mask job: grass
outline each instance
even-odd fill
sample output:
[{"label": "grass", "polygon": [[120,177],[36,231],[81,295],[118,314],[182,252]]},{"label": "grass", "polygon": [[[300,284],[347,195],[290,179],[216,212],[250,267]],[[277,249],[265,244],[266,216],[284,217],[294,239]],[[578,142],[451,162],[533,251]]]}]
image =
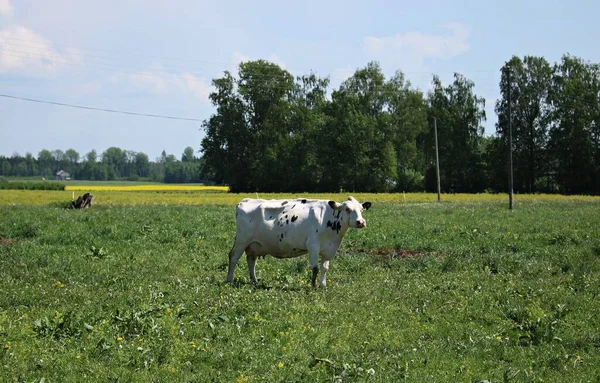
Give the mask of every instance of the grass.
[{"label": "grass", "polygon": [[[331,263],[327,288],[312,290],[306,257],[280,261],[269,257],[257,263],[259,286],[250,285],[244,260],[239,262],[233,286],[225,284],[227,257],[235,232],[235,204],[242,196],[223,193],[131,193],[129,201],[119,193],[98,193],[98,204],[85,211],[57,208],[54,192],[22,192],[39,205],[5,204],[7,190],[0,193],[0,279],[3,285],[0,295],[0,380],[13,381],[208,381],[248,382],[311,381],[516,381],[573,382],[596,381],[600,375],[600,316],[598,303],[600,268],[600,200],[591,198],[516,197],[515,211],[507,211],[505,201],[459,201],[451,203],[405,203],[399,195],[355,195],[374,204],[366,214],[367,229],[349,231],[337,258]],[[406,195],[408,202],[416,201],[418,196]]]},{"label": "grass", "polygon": [[[308,194],[232,193],[197,191],[133,191],[98,190],[92,192],[96,199],[96,203],[102,205],[128,204],[143,205],[169,204],[186,205],[221,204],[234,205],[244,198],[295,198],[299,196]],[[80,191],[41,191],[19,190],[0,190],[0,205],[46,205],[50,203],[60,204],[68,202],[87,191],[93,191],[85,188]],[[430,193],[381,193],[375,194],[351,193],[361,201],[369,200],[373,202],[406,203],[429,203],[437,201],[437,195]],[[442,195],[442,202],[481,203],[503,203],[508,207],[508,194],[446,194]],[[524,202],[557,202],[600,201],[600,196],[573,196],[534,194],[532,195],[515,195],[515,207]],[[320,193],[322,194],[310,194],[310,198],[337,199],[342,200],[346,198],[347,194]]]}]

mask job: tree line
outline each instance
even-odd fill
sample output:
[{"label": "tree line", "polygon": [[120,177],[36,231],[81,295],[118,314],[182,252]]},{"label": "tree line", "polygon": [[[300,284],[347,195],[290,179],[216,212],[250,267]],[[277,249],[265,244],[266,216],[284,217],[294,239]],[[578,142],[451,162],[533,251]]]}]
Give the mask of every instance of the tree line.
[{"label": "tree line", "polygon": [[210,182],[229,185],[233,192],[351,192],[436,191],[434,127],[437,123],[441,185],[442,192],[500,192],[508,190],[509,125],[512,129],[514,189],[517,193],[550,192],[600,194],[600,65],[567,54],[554,64],[539,56],[511,57],[500,69],[500,98],[494,106],[498,119],[493,136],[484,136],[485,99],[474,93],[474,82],[456,72],[451,83],[443,84],[438,76],[433,76],[431,89],[426,93],[412,86],[400,70],[387,79],[377,61],[357,70],[336,89],[329,90],[330,80],[311,74],[296,77],[276,64],[263,60],[241,62],[236,77],[228,71],[212,81],[214,89],[209,98],[217,110],[201,125],[206,134],[200,145],[201,157],[195,157],[193,147],[186,147],[180,159],[164,152],[154,162],[144,153],[112,147],[99,154],[94,150],[81,157],[76,150],[41,150],[36,158],[30,153],[0,158],[0,176],[43,176],[51,179],[58,170],[69,172],[72,178],[86,180],[150,180],[158,182]]},{"label": "tree line", "polygon": [[519,193],[550,192],[599,194],[600,187],[600,66],[570,55],[564,55],[559,62],[552,64],[540,56],[513,57],[501,67],[500,98],[494,107],[498,118],[495,135],[484,137],[485,99],[475,94],[473,81],[456,72],[451,84],[443,84],[438,76],[433,76],[431,90],[426,94],[412,86],[401,71],[386,79],[378,62],[371,62],[358,70],[328,95],[329,79],[310,74],[294,78],[289,72],[275,64],[263,60],[240,63],[237,77],[226,71],[223,76],[212,81],[215,90],[209,96],[217,111],[202,123],[206,133],[201,145],[205,173],[218,183],[228,184],[232,191],[299,192],[307,191],[324,192],[348,191],[375,192],[436,190],[434,128],[437,122],[442,192],[499,192],[508,190],[508,135],[510,122],[513,140],[514,191]]},{"label": "tree line", "polygon": [[184,150],[180,158],[163,151],[160,157],[152,162],[146,153],[126,150],[116,147],[110,147],[99,155],[96,150],[92,150],[82,157],[75,149],[61,150],[41,150],[35,158],[30,152],[23,156],[16,153],[9,157],[0,156],[0,175],[18,177],[43,177],[48,180],[55,179],[57,172],[61,171],[67,172],[72,179],[105,181],[106,180],[127,180],[134,181],[143,180],[170,183],[191,183],[208,182],[201,171],[202,159],[194,155],[195,151],[192,147],[188,146]]}]

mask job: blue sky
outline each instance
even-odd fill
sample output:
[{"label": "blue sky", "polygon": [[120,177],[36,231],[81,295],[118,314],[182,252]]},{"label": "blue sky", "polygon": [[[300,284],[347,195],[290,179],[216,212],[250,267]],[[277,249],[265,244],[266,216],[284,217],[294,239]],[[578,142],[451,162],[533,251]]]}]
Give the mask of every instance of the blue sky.
[{"label": "blue sky", "polygon": [[[539,55],[554,63],[567,53],[600,63],[600,27],[596,17],[600,12],[600,2],[590,0],[568,1],[432,1],[428,0],[412,1],[226,1],[210,2],[179,0],[166,1],[60,0],[0,0],[0,93],[19,97],[152,114],[207,119],[214,110],[208,99],[211,80],[227,70],[235,72],[237,64],[243,60],[263,58],[277,63],[296,75],[313,72],[331,78],[332,88],[372,60],[379,61],[387,77],[400,69],[414,86],[427,92],[433,73],[450,83],[454,72],[459,72],[475,82],[475,92],[486,99],[486,134],[493,134],[496,118],[493,108],[497,97],[500,67],[513,55]],[[85,110],[27,102],[0,97],[0,155],[37,153],[43,149],[76,149],[82,156],[94,148],[100,153],[111,146],[145,152],[154,160],[164,150],[179,157],[187,145],[198,150],[203,136],[199,122],[162,119]]]}]

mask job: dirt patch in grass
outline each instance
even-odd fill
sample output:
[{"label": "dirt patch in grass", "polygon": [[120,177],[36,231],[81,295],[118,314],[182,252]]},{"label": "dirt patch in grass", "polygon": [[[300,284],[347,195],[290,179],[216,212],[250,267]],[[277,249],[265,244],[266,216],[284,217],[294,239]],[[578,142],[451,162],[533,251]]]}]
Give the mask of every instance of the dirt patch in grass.
[{"label": "dirt patch in grass", "polygon": [[14,240],[6,238],[0,237],[0,246],[5,245],[9,245],[15,242]]}]

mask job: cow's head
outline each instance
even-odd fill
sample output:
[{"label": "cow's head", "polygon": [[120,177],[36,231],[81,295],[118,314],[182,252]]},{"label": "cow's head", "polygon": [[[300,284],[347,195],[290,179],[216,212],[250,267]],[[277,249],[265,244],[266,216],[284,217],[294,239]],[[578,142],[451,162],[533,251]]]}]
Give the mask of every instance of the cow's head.
[{"label": "cow's head", "polygon": [[346,213],[344,218],[347,217],[349,226],[355,228],[362,228],[366,227],[366,220],[362,216],[361,212],[364,210],[368,210],[371,206],[371,202],[366,202],[362,203],[358,202],[354,197],[350,196],[347,200],[342,203],[340,203],[333,201],[329,201],[328,203],[330,207],[337,211],[340,211]]}]

